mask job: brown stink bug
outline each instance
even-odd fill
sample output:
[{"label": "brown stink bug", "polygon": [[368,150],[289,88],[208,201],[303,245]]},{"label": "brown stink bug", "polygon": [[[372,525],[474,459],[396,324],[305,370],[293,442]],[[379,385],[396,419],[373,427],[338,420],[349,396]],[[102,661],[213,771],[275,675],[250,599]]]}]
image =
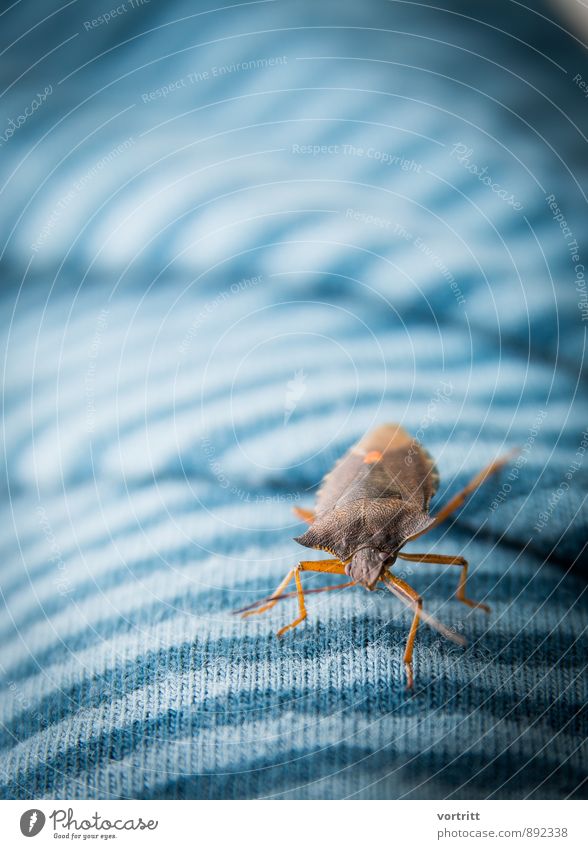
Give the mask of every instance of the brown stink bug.
[{"label": "brown stink bug", "polygon": [[508,456],[492,462],[477,475],[433,517],[429,513],[429,504],[438,487],[439,478],[434,462],[424,448],[398,424],[386,424],[369,433],[350,449],[323,480],[317,495],[315,512],[295,507],[296,514],[310,525],[309,529],[295,540],[304,546],[329,552],[337,559],[301,562],[288,573],[273,595],[245,608],[244,616],[260,614],[270,609],[281,599],[292,594],[284,591],[294,578],[299,607],[299,616],[279,631],[278,637],[300,624],[307,616],[300,572],[308,571],[345,575],[353,579],[349,584],[322,588],[326,590],[359,584],[372,591],[379,581],[415,611],[404,655],[408,688],[413,686],[412,655],[417,628],[421,618],[459,642],[464,642],[423,611],[421,598],[413,588],[390,571],[397,559],[416,562],[455,565],[462,569],[455,597],[468,606],[490,612],[487,605],[473,601],[466,596],[467,561],[463,557],[432,554],[404,554],[401,550],[407,542],[414,540],[441,523],[463,503],[466,497],[507,462]]}]

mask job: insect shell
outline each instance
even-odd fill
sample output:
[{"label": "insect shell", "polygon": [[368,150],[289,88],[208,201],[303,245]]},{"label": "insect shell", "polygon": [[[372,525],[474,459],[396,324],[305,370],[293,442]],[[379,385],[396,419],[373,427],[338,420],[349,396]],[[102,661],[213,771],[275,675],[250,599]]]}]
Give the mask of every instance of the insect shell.
[{"label": "insect shell", "polygon": [[433,461],[424,448],[399,425],[386,424],[370,432],[348,451],[323,480],[317,495],[315,514],[309,529],[295,540],[306,547],[328,551],[346,564],[345,571],[353,580],[372,591],[382,574],[395,562],[399,551],[409,538],[425,529],[432,521],[429,512],[429,504],[438,487],[439,476]]}]

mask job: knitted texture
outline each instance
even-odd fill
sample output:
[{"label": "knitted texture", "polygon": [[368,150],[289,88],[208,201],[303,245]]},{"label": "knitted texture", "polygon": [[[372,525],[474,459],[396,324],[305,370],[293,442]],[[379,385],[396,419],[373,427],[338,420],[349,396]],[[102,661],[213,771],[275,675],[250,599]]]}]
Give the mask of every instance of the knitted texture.
[{"label": "knitted texture", "polygon": [[[218,8],[178,1],[133,8],[109,22],[89,26],[77,4],[48,18],[39,33],[19,42],[4,78],[6,114],[17,117],[46,84],[52,88],[33,116],[2,142],[2,242],[3,440],[0,649],[0,791],[3,798],[557,798],[585,796],[586,676],[585,542],[587,537],[583,290],[569,246],[585,232],[585,95],[573,77],[588,78],[585,55],[578,40],[550,22],[551,7],[496,3],[484,10],[463,5],[289,0]],[[464,650],[423,624],[415,642],[415,693],[406,693],[402,656],[412,613],[385,590],[350,589],[307,596],[308,620],[279,641],[274,633],[297,615],[296,601],[284,600],[263,616],[242,620],[231,611],[271,593],[299,558],[321,557],[291,541],[305,529],[291,514],[294,503],[310,508],[320,479],[351,444],[371,427],[394,420],[419,436],[436,461],[441,478],[433,513],[490,460],[516,446],[521,452],[447,523],[406,550],[462,555],[471,562],[468,595],[492,605],[490,617],[455,601],[456,568],[398,562],[396,572],[423,594],[426,609],[469,641]],[[20,4],[3,14],[4,39],[10,44],[32,25]],[[34,78],[25,69],[65,39]],[[308,574],[303,585],[314,589],[332,580]]]}]

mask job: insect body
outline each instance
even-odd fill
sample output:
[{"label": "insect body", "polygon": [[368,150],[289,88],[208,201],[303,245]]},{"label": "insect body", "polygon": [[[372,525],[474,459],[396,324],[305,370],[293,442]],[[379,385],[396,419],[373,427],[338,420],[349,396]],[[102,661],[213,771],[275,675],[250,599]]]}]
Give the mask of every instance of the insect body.
[{"label": "insect body", "polygon": [[291,570],[272,596],[246,608],[245,616],[263,613],[271,608],[282,598],[289,583],[294,579],[299,606],[299,616],[279,631],[278,636],[301,623],[307,616],[300,573],[306,571],[348,575],[353,580],[347,585],[360,584],[371,591],[381,582],[415,611],[404,654],[408,688],[413,686],[412,656],[416,632],[420,619],[430,622],[448,635],[447,630],[422,610],[422,600],[416,591],[390,571],[397,559],[458,566],[462,569],[455,597],[465,604],[489,612],[487,605],[473,601],[465,595],[468,563],[463,557],[431,554],[404,554],[401,550],[405,545],[438,525],[459,507],[470,493],[505,463],[508,457],[501,458],[486,467],[433,518],[429,513],[429,503],[438,488],[439,478],[434,462],[424,448],[399,425],[388,423],[369,433],[347,452],[324,479],[318,491],[314,512],[300,508],[294,511],[311,526],[297,541],[304,546],[329,552],[335,559],[301,562]]}]

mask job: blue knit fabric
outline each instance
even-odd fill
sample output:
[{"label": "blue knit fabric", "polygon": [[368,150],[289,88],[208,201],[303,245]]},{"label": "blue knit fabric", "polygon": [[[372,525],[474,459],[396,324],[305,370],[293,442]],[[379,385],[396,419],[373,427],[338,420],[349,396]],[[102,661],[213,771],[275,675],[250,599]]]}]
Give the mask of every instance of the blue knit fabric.
[{"label": "blue knit fabric", "polygon": [[[588,528],[584,357],[588,309],[579,266],[586,262],[586,101],[576,76],[588,81],[585,51],[549,6],[445,4],[284,0],[217,7],[180,0],[129,7],[109,21],[99,19],[113,4],[44,5],[41,25],[19,4],[3,13],[3,104],[16,129],[1,125],[3,410],[0,660],[0,792],[4,798],[560,798],[586,795],[586,659],[585,548]],[[464,555],[471,563],[468,593],[493,607],[489,617],[455,601],[456,569],[404,563],[398,572],[424,595],[426,609],[469,641],[465,651],[423,625],[416,640],[414,694],[405,692],[402,655],[411,616],[388,592],[353,589],[307,596],[309,620],[278,642],[274,633],[297,614],[292,599],[244,622],[231,611],[271,592],[302,555],[292,504],[310,507],[320,479],[359,435],[388,420],[419,434],[442,475],[435,510],[493,458],[516,446],[521,452],[449,522],[409,549]],[[319,575],[303,576],[308,589],[329,583]],[[16,120],[38,98],[29,118]]]}]

